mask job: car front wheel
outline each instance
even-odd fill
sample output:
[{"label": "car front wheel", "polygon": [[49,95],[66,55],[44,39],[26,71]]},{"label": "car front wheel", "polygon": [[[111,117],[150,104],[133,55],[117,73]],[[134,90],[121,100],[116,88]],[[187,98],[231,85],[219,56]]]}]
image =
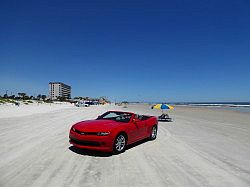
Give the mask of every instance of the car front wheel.
[{"label": "car front wheel", "polygon": [[123,134],[119,134],[116,138],[114,142],[113,148],[113,152],[117,154],[118,154],[124,151],[126,146],[127,141],[125,135]]}]

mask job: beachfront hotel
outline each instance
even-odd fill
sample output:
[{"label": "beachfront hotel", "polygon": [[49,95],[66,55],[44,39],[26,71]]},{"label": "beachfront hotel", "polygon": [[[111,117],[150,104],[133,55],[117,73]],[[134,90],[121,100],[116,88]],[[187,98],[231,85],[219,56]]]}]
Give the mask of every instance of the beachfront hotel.
[{"label": "beachfront hotel", "polygon": [[58,98],[59,97],[71,98],[71,86],[65,84],[61,82],[50,82],[49,85],[49,96],[51,100],[54,100]]}]

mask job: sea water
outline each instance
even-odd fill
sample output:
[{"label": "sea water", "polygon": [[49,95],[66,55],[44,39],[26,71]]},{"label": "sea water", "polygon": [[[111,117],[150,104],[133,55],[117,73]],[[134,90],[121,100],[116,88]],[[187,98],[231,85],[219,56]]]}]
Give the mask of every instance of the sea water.
[{"label": "sea water", "polygon": [[250,114],[250,102],[218,102],[210,103],[212,102],[206,103],[201,103],[196,102],[192,103],[173,103],[173,104],[185,106],[189,106],[204,107],[208,107],[220,109],[232,110],[242,112],[249,112]]}]

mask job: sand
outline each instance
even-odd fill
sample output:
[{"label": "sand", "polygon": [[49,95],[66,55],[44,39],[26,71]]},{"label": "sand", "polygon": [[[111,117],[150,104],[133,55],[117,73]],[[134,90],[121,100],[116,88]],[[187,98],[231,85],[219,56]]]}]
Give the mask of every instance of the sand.
[{"label": "sand", "polygon": [[223,186],[250,186],[250,117],[249,113],[199,108],[178,107],[169,114],[174,118],[174,122],[170,123],[159,122],[158,138],[154,141],[143,141],[138,144],[129,147],[123,154],[113,155],[97,152],[82,150],[76,150],[68,144],[68,131],[73,123],[82,120],[95,118],[102,113],[108,110],[115,109],[131,111],[142,114],[159,115],[160,111],[152,110],[146,105],[129,105],[127,109],[109,104],[105,106],[92,106],[88,108],[78,108],[71,106],[59,109],[40,112],[34,112],[29,115],[21,115],[17,116],[15,112],[8,112],[8,116],[3,115],[7,110],[0,109],[0,132],[1,136],[0,145],[0,186],[100,186]]},{"label": "sand", "polygon": [[75,107],[74,104],[66,103],[44,103],[40,104],[36,103],[33,103],[28,105],[22,104],[20,106],[16,106],[13,104],[8,104],[0,105],[0,118],[15,117],[25,116],[30,115],[42,113],[47,113],[53,111],[60,110],[68,108],[72,108]]}]

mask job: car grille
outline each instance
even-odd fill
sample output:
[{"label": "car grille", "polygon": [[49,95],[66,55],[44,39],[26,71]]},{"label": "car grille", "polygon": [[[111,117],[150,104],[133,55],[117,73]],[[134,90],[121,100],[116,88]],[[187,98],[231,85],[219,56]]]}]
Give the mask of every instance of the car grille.
[{"label": "car grille", "polygon": [[84,146],[92,146],[97,147],[101,146],[100,143],[92,141],[78,140],[70,138],[70,141],[73,143]]},{"label": "car grille", "polygon": [[82,132],[76,129],[75,132],[82,135],[97,135],[97,132]]}]

